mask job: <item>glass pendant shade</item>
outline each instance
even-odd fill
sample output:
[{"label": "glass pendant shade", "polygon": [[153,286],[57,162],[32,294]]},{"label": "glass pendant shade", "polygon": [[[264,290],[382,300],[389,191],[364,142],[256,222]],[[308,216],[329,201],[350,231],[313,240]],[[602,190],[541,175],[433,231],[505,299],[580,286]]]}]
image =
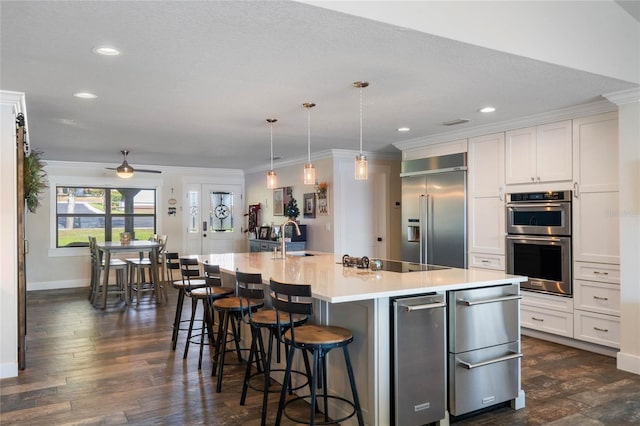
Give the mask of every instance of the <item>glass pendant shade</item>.
[{"label": "glass pendant shade", "polygon": [[304,167],[304,174],[303,183],[306,185],[315,185],[316,180],[315,175],[315,168],[313,164],[309,163],[307,163]]},{"label": "glass pendant shade", "polygon": [[368,180],[367,160],[366,156],[362,154],[356,156],[355,163],[355,180]]},{"label": "glass pendant shade", "polygon": [[267,188],[269,189],[273,189],[277,188],[277,176],[275,171],[274,170],[270,170],[267,175]]}]

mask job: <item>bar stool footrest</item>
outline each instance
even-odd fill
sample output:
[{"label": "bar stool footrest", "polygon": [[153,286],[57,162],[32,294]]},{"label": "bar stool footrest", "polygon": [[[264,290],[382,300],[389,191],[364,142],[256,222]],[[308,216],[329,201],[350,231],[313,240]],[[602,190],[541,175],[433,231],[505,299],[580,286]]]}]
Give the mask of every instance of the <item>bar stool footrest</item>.
[{"label": "bar stool footrest", "polygon": [[[339,401],[352,408],[352,412],[348,415],[341,418],[328,421],[320,420],[314,421],[315,425],[339,424],[352,417],[356,414],[355,404],[351,401],[345,398],[335,395],[327,395],[326,398],[330,400]],[[310,401],[311,395],[301,395],[286,401],[283,407],[283,413],[286,418],[297,423],[306,424],[310,424],[309,420],[296,418],[288,414],[286,409],[289,404],[302,400],[310,406]],[[316,401],[319,402],[325,398],[325,394],[316,394]],[[322,416],[324,419],[324,414]]]},{"label": "bar stool footrest", "polygon": [[[251,375],[249,379],[248,386],[252,390],[260,392],[264,392],[264,380],[261,380],[261,387],[256,386],[251,383],[254,378],[260,376],[263,378],[265,372],[256,372]],[[297,386],[288,390],[291,392],[298,390],[309,385],[309,380],[305,373],[297,370],[293,370],[289,373],[305,376],[306,380],[305,382]],[[285,372],[286,369],[271,369],[269,373],[278,372]],[[268,393],[277,393],[281,392],[281,388],[270,390],[269,389]]]}]

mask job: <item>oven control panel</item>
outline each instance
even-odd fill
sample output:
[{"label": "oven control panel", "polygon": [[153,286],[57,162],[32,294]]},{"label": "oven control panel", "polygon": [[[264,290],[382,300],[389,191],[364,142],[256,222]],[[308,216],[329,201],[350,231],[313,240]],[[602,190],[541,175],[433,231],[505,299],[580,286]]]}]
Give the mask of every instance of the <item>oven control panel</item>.
[{"label": "oven control panel", "polygon": [[513,193],[509,194],[509,202],[520,202],[553,201],[571,201],[571,191],[548,191],[546,192],[518,193]]}]

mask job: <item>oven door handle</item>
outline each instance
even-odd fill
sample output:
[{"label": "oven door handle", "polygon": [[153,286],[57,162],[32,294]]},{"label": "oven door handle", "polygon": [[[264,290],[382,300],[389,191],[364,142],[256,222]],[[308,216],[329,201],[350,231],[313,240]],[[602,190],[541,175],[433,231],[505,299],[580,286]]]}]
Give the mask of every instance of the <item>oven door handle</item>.
[{"label": "oven door handle", "polygon": [[535,203],[529,204],[517,204],[509,203],[506,207],[513,209],[521,208],[525,208],[554,207],[562,207],[562,204],[558,203],[545,203],[533,204]]},{"label": "oven door handle", "polygon": [[528,240],[532,241],[551,242],[560,242],[563,240],[559,237],[542,237],[538,236],[520,235],[508,235],[506,238],[509,240]]},{"label": "oven door handle", "polygon": [[458,359],[458,363],[465,368],[470,370],[476,368],[481,367],[495,363],[500,362],[511,360],[511,359],[522,358],[523,354],[521,353],[512,353],[508,355],[481,362],[474,364],[469,363],[462,361]]}]

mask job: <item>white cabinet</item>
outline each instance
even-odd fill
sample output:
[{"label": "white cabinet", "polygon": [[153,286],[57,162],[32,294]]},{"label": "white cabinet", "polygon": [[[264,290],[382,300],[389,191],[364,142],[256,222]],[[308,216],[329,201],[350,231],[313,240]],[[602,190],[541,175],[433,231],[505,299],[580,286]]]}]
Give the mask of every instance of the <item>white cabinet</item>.
[{"label": "white cabinet", "polygon": [[506,184],[521,184],[572,180],[572,130],[571,119],[561,122],[515,130],[506,132]]},{"label": "white cabinet", "polygon": [[618,132],[617,113],[613,112],[573,120],[574,179],[573,226],[573,252],[575,261],[596,262],[614,264],[619,264],[619,223],[618,200]]},{"label": "white cabinet", "polygon": [[581,340],[616,348],[620,346],[620,271],[617,265],[580,262],[576,262],[574,266],[574,328],[575,338]]},{"label": "white cabinet", "polygon": [[[504,133],[498,133],[469,139],[468,146],[468,225],[469,229],[468,239],[470,266],[494,269],[501,264],[500,270],[504,270],[505,239],[504,175]],[[480,255],[480,261],[474,264],[474,255]],[[488,258],[483,255],[493,255]],[[484,263],[482,259],[489,261]],[[496,258],[496,255],[503,258]]]},{"label": "white cabinet", "polygon": [[521,323],[522,327],[572,338],[574,337],[574,323],[573,300],[571,298],[526,291],[521,292],[522,297],[521,306]]}]

